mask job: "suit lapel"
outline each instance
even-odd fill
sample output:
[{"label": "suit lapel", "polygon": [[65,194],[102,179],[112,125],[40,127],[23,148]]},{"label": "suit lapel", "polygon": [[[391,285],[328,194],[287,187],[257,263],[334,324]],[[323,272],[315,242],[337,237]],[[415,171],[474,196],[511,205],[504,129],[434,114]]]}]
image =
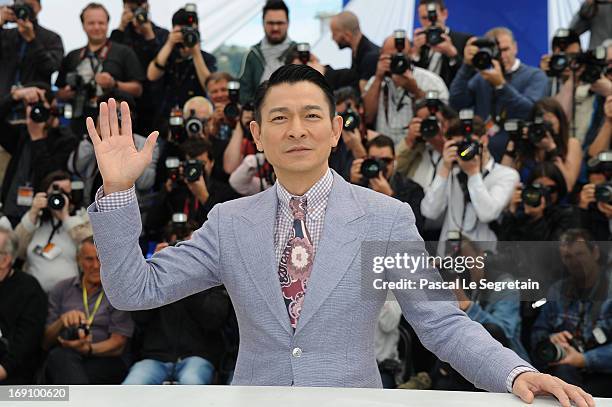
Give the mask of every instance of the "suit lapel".
[{"label": "suit lapel", "polygon": [[364,238],[367,223],[364,212],[354,197],[349,184],[338,174],[334,172],[334,179],[325,214],[324,227],[318,246],[304,301],[304,305],[296,329],[296,334],[304,327],[332,292],[343,277],[359,250],[361,243]]},{"label": "suit lapel", "polygon": [[240,217],[235,218],[233,224],[235,234],[237,238],[240,254],[250,276],[259,294],[266,302],[271,311],[288,333],[293,334],[283,299],[277,272],[278,266],[275,262],[274,239],[274,228],[276,224],[277,200],[276,185],[260,194],[260,199],[256,202]]}]

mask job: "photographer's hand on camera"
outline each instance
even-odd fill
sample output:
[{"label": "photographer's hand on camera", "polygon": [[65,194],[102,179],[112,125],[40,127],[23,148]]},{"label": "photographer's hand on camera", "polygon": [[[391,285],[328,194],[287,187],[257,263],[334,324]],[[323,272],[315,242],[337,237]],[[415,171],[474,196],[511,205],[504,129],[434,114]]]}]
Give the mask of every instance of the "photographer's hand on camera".
[{"label": "photographer's hand on camera", "polygon": [[422,119],[418,117],[414,117],[411,121],[408,128],[407,134],[404,140],[406,145],[407,149],[412,149],[417,141],[421,136],[421,130],[420,132],[421,127]]},{"label": "photographer's hand on camera", "polygon": [[200,204],[204,204],[207,202],[210,195],[205,182],[202,174],[195,182],[189,182],[185,181],[187,186],[190,191],[198,200]]},{"label": "photographer's hand on camera", "polygon": [[[48,134],[47,131],[47,122],[37,122],[31,119],[31,112],[32,108],[29,104],[26,108],[26,124],[28,132],[32,141],[36,141],[46,139]],[[46,108],[50,107],[46,101],[43,102]]]},{"label": "photographer's hand on camera", "polygon": [[590,88],[591,91],[603,97],[607,97],[612,95],[612,82],[605,76],[603,75],[593,83]]},{"label": "photographer's hand on camera", "polygon": [[416,99],[421,99],[425,96],[425,92],[420,89],[412,72],[409,68],[401,75],[396,74],[392,74],[392,78],[395,83],[399,86],[403,88],[411,94]]},{"label": "photographer's hand on camera", "polygon": [[524,205],[524,213],[533,220],[537,220],[541,219],[544,215],[544,212],[546,208],[546,200],[544,196],[543,195],[540,199],[540,205],[536,207],[534,207],[530,205]]},{"label": "photographer's hand on camera", "polygon": [[91,354],[92,348],[92,337],[91,333],[85,337],[85,333],[82,329],[78,329],[79,339],[71,340],[66,340],[58,336],[57,340],[62,347],[72,349],[78,353],[82,355],[86,355]]},{"label": "photographer's hand on camera", "polygon": [[411,54],[415,59],[420,57],[421,48],[426,45],[426,41],[425,28],[419,27],[414,30],[413,39],[413,44],[411,50]]},{"label": "photographer's hand on camera", "polygon": [[373,190],[377,192],[382,193],[388,196],[392,197],[395,193],[391,186],[385,177],[382,171],[378,175],[378,176],[369,180],[369,187]]},{"label": "photographer's hand on camera", "polygon": [[102,89],[106,90],[114,88],[117,86],[117,82],[110,73],[106,72],[100,72],[95,75],[95,81]]},{"label": "photographer's hand on camera", "polygon": [[473,45],[472,45],[477,39],[477,37],[471,37],[467,42],[465,47],[464,48],[464,55],[463,62],[467,65],[472,66],[472,62],[474,55],[478,52],[479,48],[477,46]]},{"label": "photographer's hand on camera", "polygon": [[508,210],[512,215],[516,215],[516,213],[518,208],[522,202],[522,184],[520,183],[519,182],[516,186],[508,206]]},{"label": "photographer's hand on camera", "polygon": [[564,349],[565,353],[565,357],[558,362],[551,363],[550,366],[561,365],[567,365],[575,367],[581,369],[586,367],[586,363],[584,354],[580,352],[570,344],[567,340],[563,341],[561,340],[561,336],[557,336],[558,342],[553,342],[553,338],[555,335],[566,334],[562,338],[566,338],[568,334],[570,340],[572,336],[566,331],[556,334],[550,337],[551,342],[555,343],[559,345]]},{"label": "photographer's hand on camera", "polygon": [[16,21],[16,17],[13,10],[11,9],[7,6],[2,6],[4,7],[0,7],[0,27],[2,27],[5,23],[10,22],[14,22]]},{"label": "photographer's hand on camera", "polygon": [[363,180],[363,176],[361,173],[361,166],[364,160],[363,158],[359,158],[354,160],[353,161],[351,166],[350,175],[350,182],[354,184],[362,185]]},{"label": "photographer's hand on camera", "polygon": [[17,20],[17,25],[18,31],[22,38],[28,43],[32,42],[36,38],[36,34],[35,32],[33,23],[29,20],[22,20]]},{"label": "photographer's hand on camera", "polygon": [[39,192],[34,195],[33,199],[32,204],[28,212],[28,215],[32,224],[37,224],[40,215],[42,210],[47,207],[47,194],[44,192]]},{"label": "photographer's hand on camera", "polygon": [[579,202],[578,206],[582,209],[587,209],[591,203],[596,202],[595,191],[595,184],[587,184],[582,187],[579,198]]},{"label": "photographer's hand on camera", "polygon": [[81,311],[77,310],[72,310],[62,314],[60,317],[64,328],[68,328],[74,326],[78,326],[86,322],[86,318],[85,314]]},{"label": "photographer's hand on camera", "polygon": [[379,57],[375,74],[376,79],[380,81],[382,81],[387,73],[390,72],[391,60],[391,56],[387,54],[381,54]]},{"label": "photographer's hand on camera", "polygon": [[458,165],[461,169],[464,172],[469,176],[471,176],[480,173],[480,157],[481,156],[477,155],[475,157],[470,160],[465,161],[463,160],[457,160]]},{"label": "photographer's hand on camera", "polygon": [[443,164],[439,170],[439,175],[443,178],[448,178],[451,171],[454,163],[458,162],[458,154],[457,156],[458,149],[456,145],[454,140],[447,140],[444,145],[442,155]]},{"label": "photographer's hand on camera", "polygon": [[35,87],[26,87],[22,88],[14,88],[11,92],[11,96],[14,101],[22,101],[28,104],[32,104],[44,100],[45,96],[45,90]]},{"label": "photographer's hand on camera", "polygon": [[357,127],[354,131],[342,130],[342,139],[346,146],[351,152],[354,158],[363,158],[367,153],[364,146],[363,147],[361,132]]},{"label": "photographer's hand on camera", "polygon": [[550,68],[550,62],[552,55],[550,54],[546,54],[542,56],[540,62],[540,69],[545,72],[548,72]]},{"label": "photographer's hand on camera", "polygon": [[444,41],[434,46],[432,46],[432,50],[440,53],[450,58],[454,58],[459,54],[456,48],[453,44],[450,37],[445,32],[441,36],[444,40]]},{"label": "photographer's hand on camera", "polygon": [[134,18],[134,15],[131,9],[128,4],[124,4],[124,8],[121,17],[120,23],[118,29],[118,30],[123,31],[126,29],[130,22],[132,22]]},{"label": "photographer's hand on camera", "polygon": [[500,63],[496,59],[492,60],[493,68],[488,69],[480,71],[481,76],[487,81],[494,87],[498,87],[503,86],[506,82],[502,70]]}]

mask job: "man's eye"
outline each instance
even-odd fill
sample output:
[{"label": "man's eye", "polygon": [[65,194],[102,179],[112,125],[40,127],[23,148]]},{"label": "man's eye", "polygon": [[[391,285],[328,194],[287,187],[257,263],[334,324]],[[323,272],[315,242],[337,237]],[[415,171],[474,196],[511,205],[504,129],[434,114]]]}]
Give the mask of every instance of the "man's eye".
[{"label": "man's eye", "polygon": [[315,113],[311,113],[306,116],[308,118],[320,118],[320,115],[319,115]]},{"label": "man's eye", "polygon": [[282,120],[286,118],[285,116],[276,116],[272,118],[272,121],[278,121]]}]

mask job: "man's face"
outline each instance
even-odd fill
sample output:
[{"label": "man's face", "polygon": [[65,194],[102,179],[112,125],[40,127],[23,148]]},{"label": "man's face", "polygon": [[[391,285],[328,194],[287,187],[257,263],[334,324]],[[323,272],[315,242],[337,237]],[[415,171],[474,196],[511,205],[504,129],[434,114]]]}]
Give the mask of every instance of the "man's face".
[{"label": "man's face", "polygon": [[209,82],[207,88],[207,93],[213,104],[221,104],[226,105],[229,101],[229,94],[227,86],[228,84],[227,80],[221,78],[221,80]]},{"label": "man's face", "polygon": [[389,179],[393,173],[394,167],[394,163],[395,159],[391,148],[386,146],[385,147],[371,146],[368,151],[368,157],[373,158],[383,161],[385,164],[383,175],[386,179]]},{"label": "man's face", "polygon": [[[427,28],[431,26],[431,22],[428,18],[427,5],[423,4],[418,7],[419,21],[422,27]],[[437,25],[445,28],[445,23],[448,17],[448,9],[442,10],[439,5],[436,5],[437,17]]]},{"label": "man's face", "polygon": [[272,164],[277,175],[288,174],[312,173],[318,171],[322,172],[327,168],[328,158],[332,148],[336,146],[341,133],[341,118],[337,115],[330,121],[329,104],[322,90],[318,86],[306,81],[290,84],[281,84],[270,87],[261,109],[261,123],[251,122],[251,132],[259,150],[264,152],[268,161]]},{"label": "man's face", "polygon": [[96,248],[94,244],[88,242],[83,244],[78,255],[78,262],[84,276],[84,278],[89,284],[96,285],[101,285],[100,274],[100,261],[99,261]]},{"label": "man's face", "polygon": [[499,45],[499,49],[501,56],[502,63],[506,71],[510,70],[514,64],[516,60],[517,50],[517,45],[510,36],[505,34],[500,34],[497,38]]},{"label": "man's face", "polygon": [[202,161],[202,165],[203,169],[206,176],[210,176],[212,172],[214,164],[214,160],[210,160],[208,153],[204,153],[200,155],[192,158],[198,160]]},{"label": "man's face", "polygon": [[343,49],[351,47],[351,42],[350,33],[347,32],[340,27],[337,21],[334,17],[330,22],[330,30],[332,34],[332,38],[337,45],[338,45],[339,49]]},{"label": "man's face", "polygon": [[108,22],[106,13],[101,9],[90,9],[85,12],[83,20],[83,28],[87,36],[90,43],[95,44],[100,44],[106,41],[108,28]]},{"label": "man's face", "polygon": [[266,12],[263,20],[265,35],[268,41],[272,44],[277,44],[282,43],[285,39],[287,35],[288,25],[288,20],[287,16],[283,10],[270,10]]},{"label": "man's face", "polygon": [[591,250],[584,241],[579,241],[573,242],[562,242],[560,245],[560,257],[568,272],[575,278],[579,279],[586,277],[587,274],[594,270],[598,270],[599,251],[597,249]]}]

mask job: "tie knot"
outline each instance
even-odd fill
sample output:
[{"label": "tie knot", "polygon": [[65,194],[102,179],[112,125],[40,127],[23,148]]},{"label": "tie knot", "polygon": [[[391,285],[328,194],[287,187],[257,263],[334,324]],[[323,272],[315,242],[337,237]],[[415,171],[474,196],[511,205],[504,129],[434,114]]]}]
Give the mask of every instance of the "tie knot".
[{"label": "tie knot", "polygon": [[306,197],[298,198],[292,197],[290,200],[289,205],[293,215],[294,219],[301,220],[305,220],[305,216],[307,212],[307,201]]}]

